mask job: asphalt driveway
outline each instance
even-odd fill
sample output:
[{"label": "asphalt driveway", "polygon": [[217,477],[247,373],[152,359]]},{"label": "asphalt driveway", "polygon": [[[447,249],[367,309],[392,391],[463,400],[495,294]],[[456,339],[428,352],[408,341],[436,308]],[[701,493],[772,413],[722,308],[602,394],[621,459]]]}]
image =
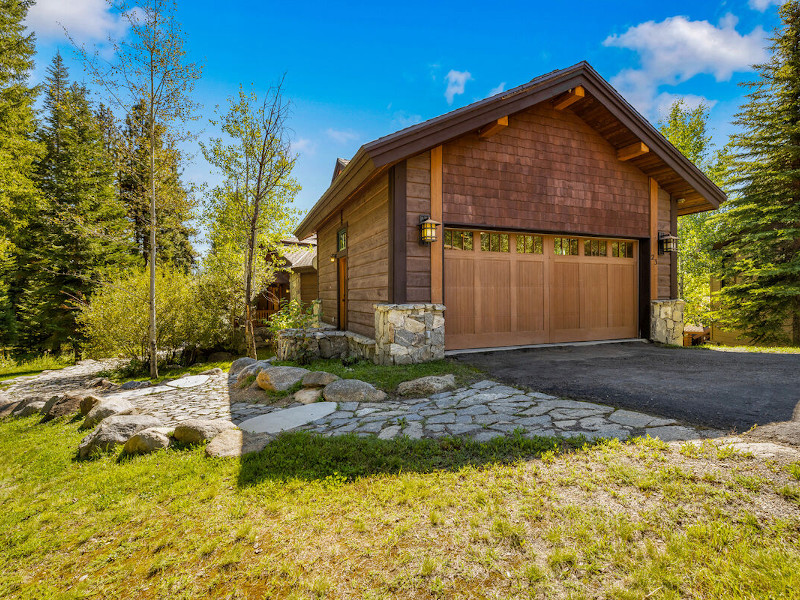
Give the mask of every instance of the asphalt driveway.
[{"label": "asphalt driveway", "polygon": [[491,376],[507,383],[526,386],[534,390],[574,398],[594,400],[611,405],[725,430],[745,431],[756,425],[800,419],[800,354],[733,353],[702,349],[666,348],[642,342],[554,347],[457,355],[456,359],[487,371]]}]

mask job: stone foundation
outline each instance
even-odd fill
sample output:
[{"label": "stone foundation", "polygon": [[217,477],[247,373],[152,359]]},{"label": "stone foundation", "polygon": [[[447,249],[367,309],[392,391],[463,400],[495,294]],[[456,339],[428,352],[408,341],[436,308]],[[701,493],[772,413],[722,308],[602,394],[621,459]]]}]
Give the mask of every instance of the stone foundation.
[{"label": "stone foundation", "polygon": [[375,304],[376,364],[415,364],[444,358],[444,314],[445,306],[440,304]]},{"label": "stone foundation", "polygon": [[296,360],[320,358],[337,358],[358,357],[383,365],[420,363],[444,358],[444,306],[436,304],[377,304],[375,308],[376,340],[348,331],[340,331],[328,326],[305,329],[289,329],[279,332],[277,338],[277,356],[279,360]]},{"label": "stone foundation", "polygon": [[669,300],[655,300],[651,301],[650,335],[650,339],[655,342],[672,345],[683,345],[684,309],[684,301],[675,299]]}]

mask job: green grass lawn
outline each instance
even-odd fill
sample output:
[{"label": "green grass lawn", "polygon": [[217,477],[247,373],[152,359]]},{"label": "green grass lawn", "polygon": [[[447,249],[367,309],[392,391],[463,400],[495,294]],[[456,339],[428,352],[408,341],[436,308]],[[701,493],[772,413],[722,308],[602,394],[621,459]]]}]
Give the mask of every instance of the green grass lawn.
[{"label": "green grass lawn", "polygon": [[789,346],[785,347],[775,346],[777,347],[767,346],[726,346],[714,344],[706,344],[696,347],[701,348],[724,352],[737,352],[760,353],[785,354],[800,354],[800,347],[793,347]]},{"label": "green grass lawn", "polygon": [[51,370],[60,369],[74,364],[74,358],[71,356],[54,356],[48,354],[31,359],[18,361],[13,359],[8,359],[0,358],[0,381],[22,376],[36,375],[45,370]]},{"label": "green grass lawn", "polygon": [[797,597],[800,584],[800,465],[766,462],[706,443],[671,447],[656,441],[611,442],[574,450],[551,440],[513,438],[482,445],[453,440],[414,442],[351,437],[333,439],[301,434],[283,435],[263,452],[240,460],[209,460],[200,448],[168,451],[125,460],[110,454],[89,462],[73,460],[81,434],[73,421],[42,424],[35,417],[0,423],[0,598],[375,598],[590,598],[637,599]]}]

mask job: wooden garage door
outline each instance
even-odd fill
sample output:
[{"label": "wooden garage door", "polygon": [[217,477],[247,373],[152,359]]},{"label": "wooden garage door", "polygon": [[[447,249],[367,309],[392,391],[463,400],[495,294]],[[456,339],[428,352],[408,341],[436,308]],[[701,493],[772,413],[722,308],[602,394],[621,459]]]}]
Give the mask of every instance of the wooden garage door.
[{"label": "wooden garage door", "polygon": [[637,247],[635,241],[498,232],[445,230],[445,263],[446,349],[455,349],[579,341],[632,338],[638,335]]}]

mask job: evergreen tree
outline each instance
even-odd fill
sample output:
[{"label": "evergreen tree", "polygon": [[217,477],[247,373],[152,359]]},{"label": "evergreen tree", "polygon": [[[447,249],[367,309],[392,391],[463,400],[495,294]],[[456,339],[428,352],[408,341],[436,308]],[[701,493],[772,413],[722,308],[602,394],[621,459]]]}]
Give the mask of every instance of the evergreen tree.
[{"label": "evergreen tree", "polygon": [[[157,254],[164,263],[187,272],[195,263],[195,254],[189,238],[197,232],[188,224],[192,214],[192,199],[180,176],[181,155],[172,142],[165,137],[163,127],[157,126],[155,140],[155,162],[156,186],[160,191],[157,204]],[[119,177],[121,197],[127,209],[128,217],[132,225],[136,255],[142,259],[144,265],[149,264],[150,233],[150,193],[151,187],[149,163],[149,119],[143,103],[137,103],[126,117],[126,124],[122,137],[122,157]]]},{"label": "evergreen tree", "polygon": [[14,241],[18,230],[36,209],[37,193],[33,177],[33,164],[40,151],[34,135],[35,129],[33,105],[37,90],[26,83],[33,65],[34,36],[25,32],[24,20],[32,2],[28,0],[0,0],[0,345],[14,345],[16,336],[16,325],[12,306],[15,294],[12,259],[16,252]]},{"label": "evergreen tree", "polygon": [[116,196],[113,165],[104,143],[101,125],[91,107],[86,89],[78,84],[69,84],[67,70],[58,54],[48,70],[45,86],[44,117],[38,133],[46,152],[36,166],[36,177],[43,199],[41,209],[25,229],[21,238],[19,271],[24,287],[18,303],[21,345],[29,348],[59,350],[64,343],[76,345],[80,342],[76,324],[76,303],[86,301],[100,280],[123,268],[130,259],[128,228],[124,207]]},{"label": "evergreen tree", "polygon": [[743,330],[757,342],[785,341],[784,325],[791,322],[791,345],[800,345],[800,1],[790,0],[780,7],[782,23],[771,39],[771,57],[765,64],[755,65],[759,79],[747,84],[750,92],[734,123],[742,130],[732,138],[735,152],[731,166],[733,194],[720,218],[724,230],[723,263],[720,274],[724,286],[720,293],[723,322],[728,326]]}]

